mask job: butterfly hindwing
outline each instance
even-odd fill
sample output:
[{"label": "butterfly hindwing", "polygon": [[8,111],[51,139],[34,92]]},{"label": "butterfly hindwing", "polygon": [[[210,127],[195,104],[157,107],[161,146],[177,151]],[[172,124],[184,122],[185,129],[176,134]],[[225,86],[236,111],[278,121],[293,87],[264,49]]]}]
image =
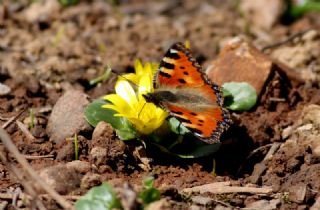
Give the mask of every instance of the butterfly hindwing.
[{"label": "butterfly hindwing", "polygon": [[213,107],[208,109],[201,112],[195,112],[179,106],[170,105],[168,108],[170,109],[171,115],[178,119],[182,124],[192,132],[200,139],[210,144],[218,142],[223,129],[227,125],[224,121],[225,114],[223,109],[219,107]]}]

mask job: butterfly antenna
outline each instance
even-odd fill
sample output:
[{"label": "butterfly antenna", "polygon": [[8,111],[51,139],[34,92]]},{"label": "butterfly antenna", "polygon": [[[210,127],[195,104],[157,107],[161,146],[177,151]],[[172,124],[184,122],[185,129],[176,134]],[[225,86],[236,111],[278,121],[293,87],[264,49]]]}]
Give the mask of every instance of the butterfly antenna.
[{"label": "butterfly antenna", "polygon": [[148,102],[145,102],[140,111],[138,115],[138,120],[140,117],[140,113],[141,115],[142,111],[147,103]]},{"label": "butterfly antenna", "polygon": [[136,84],[131,81],[124,76],[121,75],[113,69],[111,69],[111,72],[119,77],[123,78],[124,79],[130,83],[131,84],[132,84],[137,88],[139,88],[139,85]]}]

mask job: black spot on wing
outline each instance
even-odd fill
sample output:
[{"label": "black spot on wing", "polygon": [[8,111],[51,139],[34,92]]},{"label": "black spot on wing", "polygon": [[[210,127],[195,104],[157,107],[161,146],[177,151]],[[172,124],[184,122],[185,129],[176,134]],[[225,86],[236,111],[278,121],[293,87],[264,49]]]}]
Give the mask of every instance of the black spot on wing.
[{"label": "black spot on wing", "polygon": [[185,69],[185,67],[183,66],[178,67],[181,69]]},{"label": "black spot on wing", "polygon": [[183,113],[179,111],[170,111],[173,113],[179,115],[183,115]]},{"label": "black spot on wing", "polygon": [[175,66],[176,65],[166,62],[162,61],[160,66],[161,66],[167,69],[173,70]]},{"label": "black spot on wing", "polygon": [[169,50],[165,56],[166,57],[173,59],[180,59],[180,57],[178,53],[173,53]]},{"label": "black spot on wing", "polygon": [[183,73],[184,75],[188,75],[190,74],[186,71],[184,71]]},{"label": "black spot on wing", "polygon": [[178,79],[179,82],[183,84],[185,84],[187,82],[183,79]]},{"label": "black spot on wing", "polygon": [[159,75],[165,77],[170,78],[171,76],[171,75],[167,73],[160,70],[159,73]]},{"label": "black spot on wing", "polygon": [[191,121],[187,119],[182,118],[178,116],[175,116],[176,119],[182,123],[191,124]]}]

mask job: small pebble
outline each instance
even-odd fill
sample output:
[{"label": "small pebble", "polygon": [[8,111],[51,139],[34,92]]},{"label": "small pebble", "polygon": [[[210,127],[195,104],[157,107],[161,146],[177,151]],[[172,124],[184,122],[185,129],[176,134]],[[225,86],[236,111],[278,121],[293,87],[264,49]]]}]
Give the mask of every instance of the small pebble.
[{"label": "small pebble", "polygon": [[8,86],[2,83],[0,83],[0,96],[3,96],[9,94],[11,92],[11,88]]}]

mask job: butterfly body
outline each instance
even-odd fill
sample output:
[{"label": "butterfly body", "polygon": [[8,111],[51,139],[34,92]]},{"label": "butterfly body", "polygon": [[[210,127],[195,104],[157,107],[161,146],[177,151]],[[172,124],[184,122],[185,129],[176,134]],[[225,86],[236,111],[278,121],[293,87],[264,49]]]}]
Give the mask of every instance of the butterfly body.
[{"label": "butterfly body", "polygon": [[161,107],[170,113],[170,115],[176,118],[196,136],[201,140],[210,144],[218,142],[221,134],[224,130],[228,128],[228,122],[230,122],[228,111],[222,108],[223,103],[223,99],[221,91],[219,87],[211,82],[203,72],[202,73],[201,67],[191,55],[190,51],[184,47],[180,42],[172,46],[167,52],[160,65],[154,80],[155,92],[144,95],[146,101],[154,103],[156,105]]},{"label": "butterfly body", "polygon": [[167,111],[170,112],[170,106],[177,106],[182,107],[186,109],[192,110],[196,112],[201,112],[206,110],[211,107],[216,106],[216,107],[220,106],[215,102],[217,101],[210,100],[210,98],[204,94],[203,94],[196,89],[186,88],[177,88],[173,89],[171,88],[165,88],[161,87],[161,88],[156,89],[154,93],[149,93],[147,96],[149,102],[152,102],[157,105],[161,107]]}]

